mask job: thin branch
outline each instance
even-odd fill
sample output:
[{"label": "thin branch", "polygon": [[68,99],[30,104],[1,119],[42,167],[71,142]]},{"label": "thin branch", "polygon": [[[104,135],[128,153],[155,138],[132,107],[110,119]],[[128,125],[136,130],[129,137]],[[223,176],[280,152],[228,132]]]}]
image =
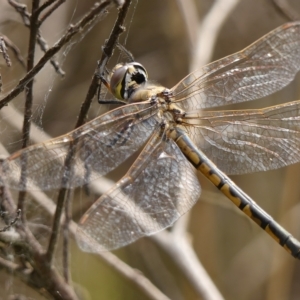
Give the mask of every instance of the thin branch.
[{"label": "thin branch", "polygon": [[[76,142],[74,141],[70,145],[69,150],[67,156],[65,160],[64,173],[62,177],[62,187],[59,192],[57,203],[57,207],[54,218],[52,232],[49,243],[47,253],[47,257],[50,264],[51,264],[55,250],[59,233],[61,214],[62,216],[63,208],[65,203],[67,191],[68,189],[66,188],[67,184],[70,179],[70,174],[73,174],[72,169],[72,165],[74,160],[74,156],[76,149]],[[107,48],[110,52],[108,53],[111,55],[114,47],[119,36],[124,30],[123,26],[120,24],[123,24],[125,20],[126,14],[128,10],[131,0],[127,0],[124,5],[119,12],[119,17],[118,17],[111,34],[111,37],[108,41],[109,47]],[[81,109],[77,122],[76,128],[80,126],[84,121],[91,102],[92,98],[82,104]],[[95,73],[92,82],[93,82],[96,76]]]},{"label": "thin branch", "polygon": [[[40,30],[37,37],[37,42],[41,49],[44,53],[48,51],[49,47],[46,41],[41,35]],[[51,57],[50,62],[57,74],[61,75],[63,77],[65,76],[65,72],[61,69],[58,62],[53,58],[52,59]]]},{"label": "thin branch", "polygon": [[73,194],[71,190],[68,190],[68,192],[66,196],[67,197],[65,205],[65,216],[63,224],[63,273],[65,281],[68,283],[70,282],[70,273],[69,268],[70,256],[69,241],[70,237],[69,232],[69,226],[72,218],[71,215],[71,194]]},{"label": "thin branch", "polygon": [[8,2],[21,16],[25,25],[25,26],[29,27],[30,25],[30,15],[28,11],[27,10],[27,6],[24,4],[19,3],[13,0],[8,0]]},{"label": "thin branch", "polygon": [[7,66],[10,67],[11,65],[11,61],[7,52],[7,49],[5,41],[3,37],[1,35],[0,40],[0,53],[2,53],[2,55],[5,61]]},{"label": "thin branch", "polygon": [[[108,252],[98,252],[97,254],[102,261],[113,269],[124,278],[134,284],[140,291],[151,299],[158,300],[167,300],[170,299],[166,296],[141,273],[137,270],[132,268],[125,263],[112,253]],[[33,200],[37,202],[39,206],[43,207],[47,213],[53,216],[56,210],[56,206],[51,199],[37,188],[33,188],[33,189],[27,192],[32,196]],[[77,224],[72,220],[69,225],[69,229],[73,236],[77,236]],[[63,226],[64,220],[64,215],[59,223]],[[2,153],[8,156],[8,154],[3,147]]]},{"label": "thin branch", "polygon": [[53,47],[50,48],[33,68],[30,72],[29,72],[20,80],[18,85],[5,97],[0,101],[0,109],[7,105],[8,103],[24,90],[26,84],[34,78],[35,76],[44,66],[64,45],[70,41],[73,36],[79,32],[88,24],[101,14],[105,12],[107,8],[111,1],[108,0],[103,2],[99,5],[94,5],[93,9],[82,18],[79,22],[74,25],[70,25],[65,35],[60,38],[58,42],[55,43]]},{"label": "thin branch", "polygon": [[[22,149],[26,148],[28,144],[30,135],[30,128],[32,115],[33,93],[33,81],[30,81],[26,87],[26,96],[24,114],[24,118],[22,130]],[[35,46],[38,32],[37,19],[37,15],[33,13],[30,19],[30,34],[28,50],[27,69],[27,73],[32,69],[34,65],[35,51]],[[26,221],[25,202],[26,194],[26,190],[19,192],[18,205],[18,209],[21,210],[21,218],[23,223],[27,222]],[[26,172],[27,158],[25,154],[22,157],[22,166],[21,171],[20,182],[26,186],[26,179],[27,181]],[[32,0],[32,11],[36,10],[39,6],[39,0]]]},{"label": "thin branch", "polygon": [[36,12],[38,15],[43,11],[50,6],[54,5],[56,1],[57,2],[66,1],[64,0],[46,0],[36,11]]},{"label": "thin branch", "polygon": [[57,202],[56,209],[53,221],[52,229],[46,256],[47,260],[50,265],[52,264],[55,251],[60,230],[60,222],[63,212],[66,199],[68,193],[68,189],[66,187],[69,180],[71,181],[70,174],[73,174],[72,169],[72,165],[74,162],[74,156],[76,148],[73,141],[70,145],[69,150],[67,156],[65,160],[64,170],[62,178],[62,187],[59,192]]},{"label": "thin branch", "polygon": [[13,53],[17,60],[22,66],[25,70],[26,68],[26,64],[23,58],[19,49],[7,36],[3,35],[2,34],[2,39],[4,40],[6,47],[10,49]]},{"label": "thin branch", "polygon": [[108,61],[112,55],[115,47],[116,47],[119,37],[124,31],[125,27],[124,26],[126,16],[132,0],[126,0],[122,7],[119,11],[118,17],[110,34],[109,38],[105,44],[103,48],[103,53],[99,63],[98,64],[95,71],[87,94],[85,100],[82,105],[76,125],[76,128],[84,124],[85,120],[93,98],[97,92],[99,79],[99,74],[102,75],[104,69]]},{"label": "thin branch", "polygon": [[[41,11],[46,8],[46,6],[50,6],[46,4],[50,3],[48,2],[53,2],[50,4],[54,4],[39,18],[39,27],[55,10],[67,0],[57,0],[57,1],[55,4],[53,0],[45,2],[41,7],[42,9],[39,11]],[[44,4],[45,8],[42,8],[42,7]],[[37,12],[38,14],[41,12]]]},{"label": "thin branch", "polygon": [[[39,9],[38,8],[37,6],[36,9],[32,10],[33,12],[31,15],[27,10],[26,5],[20,4],[16,2],[13,0],[9,0],[9,2],[16,10],[21,16],[23,20],[25,26],[31,30],[31,26],[32,22],[31,20],[32,16],[33,13],[34,14],[35,24],[36,28],[37,26],[36,41],[40,47],[40,49],[44,52],[46,52],[49,48],[44,38],[43,38],[39,29],[39,27],[41,24],[38,18],[39,14],[35,12]],[[55,58],[51,58],[50,61],[55,70],[59,75],[64,76],[65,72],[60,68],[58,62],[53,59]]]}]

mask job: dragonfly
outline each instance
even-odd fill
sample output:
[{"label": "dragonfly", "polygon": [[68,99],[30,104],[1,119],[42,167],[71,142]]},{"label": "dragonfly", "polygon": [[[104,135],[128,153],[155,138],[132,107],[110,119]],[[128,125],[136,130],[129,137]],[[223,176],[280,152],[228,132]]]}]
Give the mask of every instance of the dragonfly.
[{"label": "dragonfly", "polygon": [[[133,242],[142,237],[154,234],[172,225],[196,203],[202,192],[196,173],[196,169],[202,173],[243,212],[262,228],[294,257],[300,259],[300,242],[282,227],[231,180],[228,175],[249,173],[280,168],[300,161],[300,100],[261,109],[235,110],[207,110],[211,108],[257,99],[274,93],[290,83],[300,69],[300,22],[292,22],[280,26],[241,51],[211,63],[189,74],[171,89],[149,81],[146,69],[137,62],[118,64],[104,82],[116,99],[112,101],[123,105],[94,119],[73,131],[61,136],[16,152],[2,161],[0,176],[1,184],[16,190],[35,189],[73,188],[82,186],[110,172],[140,149],[142,150],[126,174],[105,194],[100,197],[81,218],[76,239],[82,250],[92,252],[116,249]],[[71,152],[73,159],[72,167],[65,171],[65,162]],[[68,180],[61,179],[67,173]]]}]

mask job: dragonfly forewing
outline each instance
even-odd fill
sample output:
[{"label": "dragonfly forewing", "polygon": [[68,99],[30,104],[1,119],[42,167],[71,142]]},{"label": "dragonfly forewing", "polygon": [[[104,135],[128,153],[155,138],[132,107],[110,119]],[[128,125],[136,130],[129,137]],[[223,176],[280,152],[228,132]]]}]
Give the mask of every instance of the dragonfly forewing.
[{"label": "dragonfly forewing", "polygon": [[[141,237],[150,235],[160,231],[170,226],[193,206],[200,196],[200,186],[194,170],[173,140],[167,138],[163,129],[159,129],[153,136],[128,172],[116,185],[111,191],[101,197],[85,214],[81,220],[77,240],[81,248],[86,251],[91,252],[115,249],[133,242]],[[84,242],[87,238],[89,243]]]},{"label": "dragonfly forewing", "polygon": [[174,101],[178,103],[183,109],[187,111],[232,104],[257,99],[271,94],[281,89],[292,81],[300,68],[300,22],[296,22],[286,24],[272,31],[248,47],[241,51],[214,62],[190,74],[181,81],[172,89],[174,96]]},{"label": "dragonfly forewing", "polygon": [[[149,103],[141,103],[126,106],[116,109],[87,123],[81,127],[67,134],[44,143],[31,146],[12,155],[2,162],[0,179],[2,184],[17,190],[39,188],[43,190],[58,188],[62,187],[62,179],[65,161],[68,153],[74,147],[73,152],[75,157],[72,169],[73,173],[69,180],[64,187],[71,188],[84,185],[114,169],[142,146],[151,135],[158,123],[157,112],[157,108]],[[26,179],[26,184],[20,181],[21,168],[24,157],[26,157],[25,175]]]}]

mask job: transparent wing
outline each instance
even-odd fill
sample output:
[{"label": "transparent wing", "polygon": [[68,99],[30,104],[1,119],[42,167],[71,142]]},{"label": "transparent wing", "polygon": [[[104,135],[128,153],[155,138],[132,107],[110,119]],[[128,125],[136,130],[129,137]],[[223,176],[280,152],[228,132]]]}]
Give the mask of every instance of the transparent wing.
[{"label": "transparent wing", "polygon": [[[151,104],[146,103],[133,104],[118,108],[95,119],[89,122],[77,129],[67,134],[49,141],[31,146],[23,150],[16,152],[2,162],[0,176],[2,184],[17,190],[39,188],[44,190],[61,187],[65,161],[69,151],[73,151],[74,155],[74,163],[72,173],[66,187],[71,188],[85,184],[96,178],[107,173],[115,168],[144,144],[150,136],[158,123],[157,108]],[[26,161],[26,183],[20,182],[21,166],[24,161]]]},{"label": "transparent wing", "polygon": [[286,24],[274,30],[261,38],[248,47],[241,51],[214,62],[190,74],[181,81],[172,89],[174,96],[174,100],[186,110],[192,110],[224,105],[252,100],[266,96],[279,90],[292,81],[295,75],[300,70],[300,22],[295,22]]},{"label": "transparent wing", "polygon": [[228,174],[243,174],[280,168],[300,161],[300,101],[295,101],[284,104],[262,109],[239,111],[202,112],[198,114],[188,113],[185,120],[188,124],[192,124],[195,126],[186,126],[189,134],[199,148],[224,172]]},{"label": "transparent wing", "polygon": [[128,244],[141,237],[150,235],[172,225],[177,219],[191,208],[200,196],[200,186],[193,167],[184,156],[173,140],[166,139],[165,134],[156,132],[126,175],[120,180],[112,190],[100,198],[85,214],[81,219],[77,237],[78,244],[83,251],[91,252],[115,249]]}]

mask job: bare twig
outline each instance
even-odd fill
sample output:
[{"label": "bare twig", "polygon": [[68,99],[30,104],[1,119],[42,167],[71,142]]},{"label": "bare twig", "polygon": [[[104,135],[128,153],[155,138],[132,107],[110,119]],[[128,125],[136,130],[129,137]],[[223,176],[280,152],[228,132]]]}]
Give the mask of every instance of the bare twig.
[{"label": "bare twig", "polygon": [[14,0],[8,0],[8,2],[21,16],[25,25],[25,26],[29,27],[30,25],[30,15],[28,11],[27,10],[27,6],[24,4],[19,3]]},{"label": "bare twig", "polygon": [[26,68],[26,64],[21,54],[19,49],[7,36],[3,35],[2,34],[2,39],[4,40],[6,47],[10,49],[13,53],[17,60],[22,66],[25,70]]},{"label": "bare twig", "polygon": [[26,84],[34,78],[35,76],[44,66],[63,46],[70,41],[73,36],[82,30],[85,26],[91,22],[102,13],[104,13],[111,1],[107,0],[98,5],[96,5],[92,8],[90,12],[85,15],[79,22],[74,25],[70,25],[65,35],[60,38],[58,42],[55,43],[53,47],[50,48],[33,68],[30,72],[29,72],[20,80],[18,85],[5,97],[0,101],[0,109],[7,105],[8,103],[24,90]]},{"label": "bare twig", "polygon": [[[27,10],[26,6],[18,3],[13,0],[9,0],[9,3],[15,8],[17,12],[19,12],[22,18],[24,23],[27,28],[31,29],[32,20],[32,14],[30,14]],[[40,47],[40,49],[44,52],[46,52],[49,48],[45,40],[42,36],[40,31],[39,28],[41,24],[40,20],[38,19],[39,15],[37,12],[39,7],[37,7],[33,12],[34,17],[35,21],[35,26],[37,27],[36,40],[36,41]],[[59,75],[64,76],[65,72],[60,68],[58,62],[53,58],[51,58],[50,61],[55,70]]]},{"label": "bare twig", "polygon": [[72,218],[71,213],[71,194],[73,194],[71,190],[68,190],[68,192],[66,196],[67,197],[65,205],[65,216],[63,224],[63,274],[66,282],[69,283],[70,281],[69,263],[70,258],[69,251],[69,226]]},{"label": "bare twig", "polygon": [[48,0],[42,5],[40,7],[37,11],[37,14],[39,14],[48,7],[51,6],[39,19],[39,26],[56,10],[59,6],[63,4],[66,0]]},{"label": "bare twig", "polygon": [[[26,87],[26,96],[24,114],[24,118],[22,130],[22,148],[26,148],[29,141],[31,120],[32,116],[33,92],[33,81],[30,81]],[[33,13],[30,19],[30,34],[28,50],[27,67],[27,73],[34,67],[35,47],[38,32],[37,19],[37,15]],[[19,193],[18,205],[18,209],[21,210],[21,218],[23,223],[27,222],[25,218],[26,217],[25,206],[24,207],[25,202],[26,192],[25,190]],[[26,155],[23,155],[23,159],[22,164],[20,180],[22,184],[26,185],[26,165],[27,159]],[[32,0],[32,11],[36,10],[39,6],[39,0]]]},{"label": "bare twig", "polygon": [[59,2],[63,2],[61,1],[65,2],[65,0],[47,0],[42,4],[41,4],[39,8],[36,11],[36,12],[38,15],[42,12],[47,8],[50,6],[58,4],[56,3]]},{"label": "bare twig", "polygon": [[[66,299],[73,300],[77,300],[77,297],[71,287],[67,285],[54,267],[49,265],[45,259],[45,255],[43,250],[39,243],[35,239],[32,234],[28,229],[26,225],[16,223],[17,230],[20,235],[20,239],[24,243],[17,241],[17,245],[23,248],[24,253],[28,253],[28,257],[30,257],[30,262],[33,263],[34,268],[35,272],[32,271],[30,281],[32,286],[39,290],[41,286],[45,288],[55,299],[63,300]],[[11,215],[12,215],[15,210],[15,206],[6,188],[2,188],[4,194],[2,204],[6,211]],[[11,239],[10,243],[13,241]]]},{"label": "bare twig", "polygon": [[[66,197],[67,189],[66,187],[72,173],[72,165],[76,148],[75,140],[70,146],[65,162],[64,173],[62,177],[62,187],[59,192],[57,203],[57,207],[56,212],[54,218],[52,232],[49,243],[47,254],[48,261],[51,263],[54,254],[58,236],[59,234],[59,226],[62,213]],[[124,5],[119,11],[119,15],[112,31],[111,36],[107,43],[108,44],[107,48],[111,55],[114,47],[119,36],[124,30],[122,25],[125,20],[126,14],[128,10],[131,0],[127,0]],[[81,107],[81,109],[75,128],[79,127],[84,121],[91,102],[92,98],[88,99],[86,96],[86,99]],[[93,85],[93,82],[96,77],[96,74],[94,74],[91,86]]]},{"label": "bare twig", "polygon": [[[116,256],[111,253],[107,252],[98,252],[97,254],[102,261],[106,264],[110,266],[124,278],[128,280],[134,284],[143,294],[151,299],[158,300],[166,300],[170,299],[166,296],[158,289],[140,272],[132,268],[122,261]],[[52,200],[48,198],[45,194],[37,189],[33,189],[28,192],[37,203],[44,208],[46,212],[53,216],[55,212],[56,207]],[[69,229],[74,237],[77,233],[77,225],[75,222],[71,221],[69,225]],[[59,224],[64,225],[64,216]],[[8,155],[7,151],[5,154]],[[4,152],[4,149],[1,151]],[[1,266],[1,260],[0,263]]]},{"label": "bare twig", "polygon": [[119,37],[124,31],[124,24],[127,13],[131,3],[131,0],[126,0],[119,12],[118,17],[115,23],[112,31],[109,38],[105,44],[103,48],[103,53],[99,63],[98,64],[95,71],[84,102],[83,102],[76,125],[76,128],[82,125],[85,121],[86,116],[91,104],[92,100],[96,93],[99,86],[98,87],[99,78],[99,74],[102,75],[104,69],[108,61],[112,55],[115,47],[116,47]]},{"label": "bare twig", "polygon": [[2,53],[2,54],[7,66],[10,67],[11,65],[11,61],[7,52],[7,49],[5,41],[3,37],[0,37],[0,53]]}]

